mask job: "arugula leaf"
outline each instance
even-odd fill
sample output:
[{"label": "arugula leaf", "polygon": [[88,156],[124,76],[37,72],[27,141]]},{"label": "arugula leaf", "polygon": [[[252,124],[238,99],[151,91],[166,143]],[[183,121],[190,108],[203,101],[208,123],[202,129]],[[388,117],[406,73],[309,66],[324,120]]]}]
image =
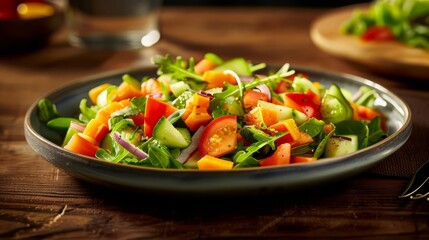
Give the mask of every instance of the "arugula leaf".
[{"label": "arugula leaf", "polygon": [[242,152],[236,154],[240,154],[236,157],[236,162],[239,163],[245,161],[255,153],[262,149],[262,148],[266,146],[270,146],[272,150],[274,150],[276,146],[275,145],[275,141],[280,138],[286,135],[289,132],[281,132],[267,139],[261,135],[254,136],[258,141],[252,144],[248,147],[246,149],[244,153]]},{"label": "arugula leaf", "polygon": [[203,76],[194,72],[194,68],[195,62],[193,58],[190,58],[188,63],[181,58],[183,57],[177,56],[175,62],[168,53],[165,56],[157,55],[152,58],[153,63],[159,66],[158,72],[157,70],[158,75],[170,74],[174,78],[178,80],[185,80],[189,78],[200,82],[204,82]]},{"label": "arugula leaf", "polygon": [[218,108],[222,108],[227,98],[236,96],[247,89],[252,89],[261,84],[268,83],[284,78],[291,75],[296,72],[293,70],[289,70],[290,64],[284,64],[275,74],[262,78],[256,78],[250,82],[244,83],[241,85],[234,85],[226,83],[225,88],[223,92],[213,94],[214,98],[210,103],[210,109],[213,111]]}]

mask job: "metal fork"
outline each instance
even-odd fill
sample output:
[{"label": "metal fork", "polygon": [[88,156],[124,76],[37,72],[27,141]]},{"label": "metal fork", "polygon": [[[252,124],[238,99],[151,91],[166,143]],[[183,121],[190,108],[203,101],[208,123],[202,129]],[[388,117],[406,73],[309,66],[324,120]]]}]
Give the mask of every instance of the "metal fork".
[{"label": "metal fork", "polygon": [[427,201],[429,201],[429,161],[428,161],[422,165],[416,172],[410,181],[405,190],[399,197],[399,198],[403,198],[418,199],[426,198]]}]

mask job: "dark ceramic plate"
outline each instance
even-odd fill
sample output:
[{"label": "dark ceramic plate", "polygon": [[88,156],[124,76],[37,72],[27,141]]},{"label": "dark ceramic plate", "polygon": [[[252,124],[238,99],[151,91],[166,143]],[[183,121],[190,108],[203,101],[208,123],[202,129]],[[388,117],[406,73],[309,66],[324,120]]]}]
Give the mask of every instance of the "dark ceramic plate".
[{"label": "dark ceramic plate", "polygon": [[[311,81],[318,81],[326,86],[335,83],[354,92],[361,86],[367,86],[375,89],[379,95],[376,103],[379,110],[387,116],[388,137],[380,142],[357,152],[344,156],[320,160],[312,163],[296,164],[284,166],[257,168],[240,169],[225,171],[167,170],[117,164],[76,154],[59,147],[62,140],[58,134],[48,129],[37,119],[37,101],[29,108],[25,118],[25,135],[28,143],[36,152],[55,166],[80,179],[87,181],[112,187],[142,192],[149,191],[168,193],[213,194],[259,193],[269,191],[290,191],[325,184],[329,184],[353,176],[370,168],[398,150],[407,140],[411,133],[411,113],[407,104],[387,89],[369,80],[347,74],[327,72],[302,68],[294,68],[295,70],[308,73]],[[95,76],[75,82],[43,96],[53,101],[61,114],[71,116],[78,111],[78,104],[82,98],[87,98],[87,94],[90,89],[102,83],[108,82],[118,84],[123,74],[128,73],[135,77],[154,76],[156,72],[156,68],[141,68]]]}]

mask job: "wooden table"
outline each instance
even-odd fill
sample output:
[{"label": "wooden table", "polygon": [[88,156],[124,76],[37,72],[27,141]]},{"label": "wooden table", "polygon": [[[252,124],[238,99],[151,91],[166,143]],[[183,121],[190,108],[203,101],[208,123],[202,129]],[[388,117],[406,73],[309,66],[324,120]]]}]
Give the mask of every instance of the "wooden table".
[{"label": "wooden table", "polygon": [[[312,44],[309,34],[309,27],[315,18],[327,9],[283,8],[188,8],[170,7],[163,10],[161,20],[162,40],[153,47],[137,51],[92,51],[70,47],[66,40],[66,28],[57,33],[46,48],[25,55],[4,57],[0,58],[0,165],[0,239],[19,238],[44,238],[57,239],[80,238],[195,239],[257,239],[310,238],[331,239],[335,237],[345,238],[382,239],[429,238],[429,202],[398,199],[412,173],[423,161],[429,158],[427,143],[429,133],[428,88],[428,82],[382,76],[325,54]],[[385,174],[377,167],[359,175],[332,185],[296,194],[279,194],[275,196],[244,197],[236,198],[218,196],[216,200],[201,198],[164,198],[142,194],[124,193],[79,181],[53,166],[35,153],[26,143],[23,132],[23,121],[25,112],[32,102],[46,93],[78,78],[107,71],[150,64],[149,59],[153,54],[164,53],[200,58],[204,52],[214,52],[225,58],[242,56],[254,62],[266,62],[272,64],[290,63],[294,66],[303,66],[358,75],[372,80],[385,86],[408,102],[413,112],[413,132],[408,142],[399,150],[383,162],[393,162],[406,159],[408,168],[396,176]]]}]

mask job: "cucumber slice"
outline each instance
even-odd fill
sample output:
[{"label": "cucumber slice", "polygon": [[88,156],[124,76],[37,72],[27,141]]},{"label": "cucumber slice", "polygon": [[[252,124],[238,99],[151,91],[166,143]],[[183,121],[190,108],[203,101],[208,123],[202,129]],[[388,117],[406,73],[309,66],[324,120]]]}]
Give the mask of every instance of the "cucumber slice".
[{"label": "cucumber slice", "polygon": [[353,116],[353,110],[349,103],[342,93],[340,88],[334,83],[327,91],[325,95],[322,100],[321,109],[321,113],[323,118],[333,123],[337,123],[344,120],[351,119]]},{"label": "cucumber slice", "polygon": [[299,111],[289,107],[283,106],[260,100],[259,102],[258,100],[258,107],[264,108],[277,111],[278,121],[282,120],[289,119],[291,118],[295,120],[296,124],[299,125],[303,123],[308,120],[308,116],[305,114]]},{"label": "cucumber slice", "polygon": [[252,75],[252,73],[248,62],[243,58],[236,58],[229,60],[218,66],[213,69],[213,70],[217,71],[221,71],[230,70],[234,71],[237,75],[242,76],[248,76]]},{"label": "cucumber slice", "polygon": [[159,141],[162,144],[168,147],[173,148],[186,148],[191,142],[191,137],[189,131],[186,129],[181,129],[175,128],[163,115],[154,128],[153,137]]},{"label": "cucumber slice", "polygon": [[344,135],[340,136],[336,135],[330,138],[326,144],[324,153],[324,157],[335,157],[345,155],[354,152],[358,150],[358,136],[354,135]]}]

